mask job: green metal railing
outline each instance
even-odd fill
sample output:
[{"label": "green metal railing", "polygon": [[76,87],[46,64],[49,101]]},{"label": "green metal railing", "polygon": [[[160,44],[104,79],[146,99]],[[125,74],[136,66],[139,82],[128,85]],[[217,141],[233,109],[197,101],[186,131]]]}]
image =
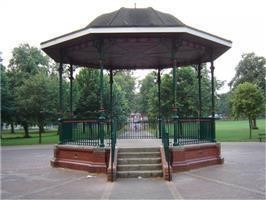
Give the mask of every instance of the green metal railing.
[{"label": "green metal railing", "polygon": [[145,121],[139,120],[141,121],[128,121],[123,124],[117,132],[119,140],[120,139],[149,139],[158,138],[159,136],[158,121],[156,120],[149,120]]},{"label": "green metal railing", "polygon": [[[59,144],[72,144],[76,145],[99,146],[101,147],[106,146],[115,146],[117,137],[119,139],[151,139],[160,138],[159,131],[159,121],[155,120],[132,122],[120,123],[119,127],[116,123],[111,124],[111,120],[88,120],[64,119],[59,121],[59,131],[60,135],[59,140]],[[173,118],[170,120],[161,120],[161,128],[162,142],[164,142],[163,138],[167,132],[169,139],[169,144],[174,146],[192,144],[211,142],[215,142],[215,120],[212,118]],[[114,145],[110,143],[114,141]]]},{"label": "green metal railing", "polygon": [[175,119],[167,120],[166,123],[166,131],[170,133],[171,142],[174,146],[190,144],[204,143],[209,142],[215,142],[215,120],[212,118],[177,118]]},{"label": "green metal railing", "polygon": [[101,121],[99,120],[64,120],[66,119],[58,121],[60,125],[59,128],[59,143],[62,144],[84,145],[91,146],[99,146],[104,144],[104,146],[110,146],[111,144],[111,122],[108,120]]}]

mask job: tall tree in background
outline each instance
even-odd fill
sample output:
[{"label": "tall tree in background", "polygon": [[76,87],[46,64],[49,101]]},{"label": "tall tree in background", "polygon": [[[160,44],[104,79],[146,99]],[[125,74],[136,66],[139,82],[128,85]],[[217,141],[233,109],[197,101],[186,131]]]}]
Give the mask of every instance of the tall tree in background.
[{"label": "tall tree in background", "polygon": [[[176,90],[177,98],[177,110],[179,117],[198,117],[199,109],[198,86],[197,71],[192,67],[187,66],[178,68],[176,76],[177,80],[176,84],[177,84]],[[145,77],[141,82],[139,97],[140,111],[146,113],[150,117],[154,118],[154,117],[158,116],[158,99],[157,94],[156,73],[152,72]],[[168,118],[173,115],[172,107],[173,101],[173,93],[172,72],[162,75],[161,82],[161,105],[162,115]],[[202,73],[201,87],[202,99],[202,116],[206,117],[210,115],[211,111],[211,83],[208,71],[206,67],[207,66],[203,66]],[[223,82],[215,80],[215,88],[217,89],[223,85]]]},{"label": "tall tree in background", "polygon": [[141,85],[138,98],[137,100],[138,108],[137,112],[143,113],[147,114],[149,118],[154,118],[154,116],[156,116],[154,112],[150,113],[149,111],[154,110],[154,109],[150,107],[154,107],[158,106],[152,103],[151,102],[153,98],[155,98],[156,95],[154,95],[156,88],[156,76],[155,72],[149,72],[151,73],[147,74],[143,80],[141,80],[139,84]]},{"label": "tall tree in background", "polygon": [[[266,96],[265,89],[265,82],[266,64],[266,60],[264,57],[260,56],[256,56],[255,53],[247,53],[242,55],[242,58],[238,64],[236,68],[236,73],[234,77],[229,84],[229,85],[232,89],[236,88],[239,84],[246,82],[252,83],[258,86],[258,87],[262,92],[263,90],[264,97]],[[252,120],[252,128],[256,129],[257,127],[256,122],[256,118],[255,116]]]},{"label": "tall tree in background", "polygon": [[[98,116],[99,104],[99,70],[86,68],[80,71],[76,78],[76,82],[78,86],[79,94],[79,98],[77,102],[75,113],[79,116],[85,118],[92,117],[94,118]],[[113,89],[113,115],[121,121],[126,119],[130,112],[133,107],[134,103],[131,99],[134,99],[134,94],[135,80],[130,72],[124,72],[120,71],[115,74],[114,78]],[[103,90],[104,92],[104,105],[106,116],[110,115],[110,107],[111,109],[110,100],[109,75],[105,73],[104,78]]]},{"label": "tall tree in background", "polygon": [[[79,99],[76,106],[76,109],[75,113],[79,116],[84,117],[91,117],[93,112],[95,115],[99,108],[99,73],[97,70],[84,68],[85,69],[81,69],[79,73],[76,77],[75,84],[79,85],[78,86],[79,94]],[[106,81],[105,78],[104,81]]]},{"label": "tall tree in background", "polygon": [[[25,133],[24,137],[29,137],[29,125],[35,123],[32,119],[32,112],[34,108],[29,108],[28,106],[34,106],[34,104],[27,105],[27,111],[24,107],[26,105],[22,102],[26,100],[26,99],[30,99],[32,94],[34,96],[31,92],[25,93],[29,90],[24,89],[28,86],[23,84],[29,84],[32,77],[40,73],[46,73],[46,76],[49,77],[50,62],[47,56],[44,56],[40,50],[27,44],[23,44],[13,49],[12,53],[12,57],[9,64],[9,70],[7,74],[9,78],[9,84],[11,96],[15,97],[14,100],[15,108],[15,112],[13,113],[13,117],[15,116],[16,123],[22,124]],[[50,96],[46,96],[46,101],[51,101]],[[32,98],[34,102],[36,96]],[[41,91],[38,92],[41,94]],[[24,97],[25,99],[21,98]],[[34,80],[37,81],[37,79]]]},{"label": "tall tree in background", "polygon": [[217,112],[223,115],[223,117],[229,117],[230,115],[230,101],[231,93],[229,92],[227,93],[220,94],[218,95],[217,104]]},{"label": "tall tree in background", "polygon": [[255,53],[247,53],[242,55],[242,58],[238,64],[236,68],[236,73],[233,79],[230,81],[229,86],[233,88],[237,87],[240,84],[245,82],[249,82],[255,84],[261,89],[265,92],[265,80],[266,64],[266,60],[264,57],[260,56],[256,56]]},{"label": "tall tree in background", "polygon": [[[0,53],[0,57],[1,83],[1,129],[3,125],[3,123],[12,124],[12,114],[14,111],[14,105],[12,96],[10,90],[9,83],[9,79],[7,75],[7,71],[5,67],[2,63],[1,52]],[[14,126],[11,127],[13,127],[11,131],[13,134],[14,132]]]},{"label": "tall tree in background", "polygon": [[22,44],[17,47],[14,48],[12,52],[12,57],[10,60],[9,65],[10,69],[15,71],[18,72],[23,73],[24,76],[29,77],[29,76],[37,73],[38,71],[43,70],[48,70],[49,68],[49,59],[48,57],[43,55],[41,51],[37,48],[36,47],[32,47],[28,44]]},{"label": "tall tree in background", "polygon": [[237,118],[243,116],[247,117],[249,121],[249,131],[250,135],[249,137],[251,140],[252,134],[251,136],[252,123],[252,119],[256,118],[257,115],[264,111],[263,101],[264,103],[263,96],[261,90],[259,90],[257,86],[251,83],[247,82],[240,84],[235,88],[233,92],[231,101],[232,105],[232,111],[233,115]]},{"label": "tall tree in background", "polygon": [[133,76],[132,72],[128,70],[123,70],[125,71],[118,71],[116,72],[114,77],[114,81],[117,86],[121,87],[121,91],[123,91],[125,96],[125,104],[127,104],[129,110],[126,112],[129,112],[133,110],[135,106],[134,95],[135,97],[135,83],[136,79]]},{"label": "tall tree in background", "polygon": [[44,127],[49,120],[55,121],[56,115],[56,109],[58,93],[57,86],[56,88],[57,83],[56,79],[53,79],[43,72],[40,72],[34,75],[33,75],[28,79],[24,82],[24,84],[17,88],[16,94],[17,108],[17,112],[20,116],[24,116],[29,120],[31,124],[36,124],[39,128],[39,143],[41,143],[42,134],[44,131]]}]

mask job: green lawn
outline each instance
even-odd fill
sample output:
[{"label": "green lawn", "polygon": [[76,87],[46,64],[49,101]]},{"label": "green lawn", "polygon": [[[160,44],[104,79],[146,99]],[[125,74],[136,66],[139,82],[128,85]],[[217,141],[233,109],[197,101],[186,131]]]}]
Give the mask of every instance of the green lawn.
[{"label": "green lawn", "polygon": [[249,137],[249,125],[247,120],[233,121],[227,121],[217,120],[216,123],[216,140],[222,142],[224,141],[259,141],[258,137],[258,133],[265,133],[265,119],[259,119],[261,120],[257,120],[257,125],[259,129],[255,130],[252,130],[252,139],[250,140]]},{"label": "green lawn", "polygon": [[[216,123],[216,140],[220,142],[229,141],[255,141],[259,141],[258,137],[258,133],[265,133],[265,120],[263,119],[259,119],[261,120],[257,120],[257,125],[259,129],[255,130],[252,130],[252,139],[250,140],[249,137],[249,133],[248,122],[247,120],[233,121],[229,121],[217,120]],[[25,145],[38,144],[38,132],[30,132],[30,138],[23,138],[23,132],[18,132],[14,134],[12,134],[8,132],[2,132],[2,136],[1,143],[2,146],[13,145]],[[42,134],[42,144],[57,144],[59,139],[56,131],[51,131]]]},{"label": "green lawn", "polygon": [[[1,144],[2,146],[15,145],[27,145],[38,144],[39,138],[38,132],[30,132],[30,138],[23,138],[23,132],[18,132],[14,134],[3,132],[2,135]],[[48,131],[50,132],[43,133],[42,136],[42,144],[57,144],[58,142],[58,138],[57,131]]]}]

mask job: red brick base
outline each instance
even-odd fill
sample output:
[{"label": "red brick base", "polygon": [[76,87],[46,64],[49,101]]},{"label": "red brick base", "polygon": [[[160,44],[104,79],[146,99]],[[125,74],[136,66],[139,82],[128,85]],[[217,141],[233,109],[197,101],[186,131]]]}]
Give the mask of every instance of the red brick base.
[{"label": "red brick base", "polygon": [[91,147],[84,146],[64,145],[56,145],[54,151],[54,158],[51,162],[51,166],[56,167],[60,167],[73,169],[86,171],[96,173],[106,173],[107,171],[107,164],[109,161],[109,155],[110,149]]},{"label": "red brick base", "polygon": [[174,172],[183,171],[202,167],[217,164],[222,164],[223,162],[223,158],[221,158],[220,149],[221,147],[219,143],[208,143],[206,144],[200,144],[188,145],[180,147],[174,147],[171,149],[172,153],[172,168]]},{"label": "red brick base", "polygon": [[166,159],[165,156],[165,152],[163,147],[161,147],[160,150],[161,157],[162,161],[162,165],[163,175],[164,180],[170,181],[171,179],[172,181],[172,169],[171,165],[168,169],[168,164]]},{"label": "red brick base", "polygon": [[[109,148],[101,148],[84,146],[64,145],[55,145],[54,154],[54,159],[51,160],[51,166],[56,167],[60,167],[73,169],[86,171],[94,173],[104,173],[111,174],[107,172],[109,162],[110,150]],[[175,172],[188,170],[202,167],[217,164],[223,164],[223,158],[221,158],[220,149],[221,147],[219,143],[209,143],[207,144],[198,144],[181,146],[177,147],[173,147],[170,149],[172,158],[172,166],[171,171]],[[164,170],[164,178],[167,179],[171,174]],[[165,165],[162,169],[166,169]],[[114,170],[116,172],[116,166]]]}]

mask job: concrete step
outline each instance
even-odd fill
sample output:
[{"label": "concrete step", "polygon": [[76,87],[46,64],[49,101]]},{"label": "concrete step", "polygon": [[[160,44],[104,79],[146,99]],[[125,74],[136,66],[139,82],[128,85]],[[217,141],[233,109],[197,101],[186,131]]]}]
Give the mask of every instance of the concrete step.
[{"label": "concrete step", "polygon": [[160,157],[157,157],[153,158],[118,158],[118,165],[129,164],[156,164],[161,163],[161,159]]},{"label": "concrete step", "polygon": [[160,152],[118,152],[118,158],[153,158],[160,157]]},{"label": "concrete step", "polygon": [[150,147],[148,148],[121,148],[120,147],[119,152],[160,152],[160,149],[156,147],[152,148],[154,147]]},{"label": "concrete step", "polygon": [[162,177],[163,175],[163,174],[162,170],[147,170],[143,171],[118,171],[117,174],[119,178],[136,178],[141,177],[141,178],[158,177]]},{"label": "concrete step", "polygon": [[118,171],[142,171],[157,170],[161,170],[162,168],[161,164],[159,163],[157,164],[130,164],[122,165],[118,165]]}]

